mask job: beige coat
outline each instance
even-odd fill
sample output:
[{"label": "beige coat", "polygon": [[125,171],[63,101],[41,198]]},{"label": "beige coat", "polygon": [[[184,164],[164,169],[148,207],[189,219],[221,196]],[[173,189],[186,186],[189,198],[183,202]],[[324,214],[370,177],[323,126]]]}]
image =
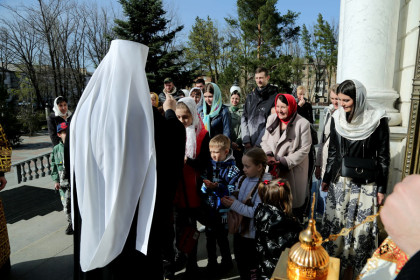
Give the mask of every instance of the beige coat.
[{"label": "beige coat", "polygon": [[288,124],[285,131],[280,137],[280,124],[270,132],[269,127],[278,119],[275,113],[268,118],[265,133],[262,139],[261,146],[266,153],[273,153],[276,159],[287,162],[288,171],[280,170],[280,177],[286,178],[289,182],[292,190],[293,200],[293,208],[297,208],[302,206],[308,193],[308,169],[309,163],[308,154],[309,154],[312,142],[310,128],[310,123],[304,118],[297,114],[294,115]]}]

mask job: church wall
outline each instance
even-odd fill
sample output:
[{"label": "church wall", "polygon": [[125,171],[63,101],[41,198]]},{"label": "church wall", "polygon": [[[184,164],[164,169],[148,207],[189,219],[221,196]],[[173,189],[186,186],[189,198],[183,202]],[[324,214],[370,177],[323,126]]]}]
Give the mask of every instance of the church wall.
[{"label": "church wall", "polygon": [[402,121],[400,126],[394,126],[390,127],[391,149],[391,162],[388,189],[388,194],[392,191],[394,184],[401,180],[405,154],[407,127],[409,122],[411,101],[411,97],[413,89],[413,82],[416,58],[417,46],[419,33],[420,15],[420,0],[401,0],[400,4],[396,55],[393,88],[399,93],[400,97],[396,102],[396,106],[399,110]]}]

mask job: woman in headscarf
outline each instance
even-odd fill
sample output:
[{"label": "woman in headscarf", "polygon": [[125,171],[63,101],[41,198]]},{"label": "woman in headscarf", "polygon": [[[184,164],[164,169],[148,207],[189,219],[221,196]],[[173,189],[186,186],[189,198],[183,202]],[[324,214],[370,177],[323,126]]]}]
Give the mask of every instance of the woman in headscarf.
[{"label": "woman in headscarf", "polygon": [[[201,175],[208,165],[210,160],[209,143],[209,137],[208,133],[205,129],[200,117],[197,112],[197,107],[193,98],[186,97],[181,99],[177,102],[176,109],[176,114],[179,120],[185,127],[187,137],[185,148],[185,163],[183,169],[183,178],[178,186],[174,202],[175,208],[176,241],[179,247],[184,229],[190,227],[196,229],[199,217],[200,197],[199,190],[203,182]],[[187,262],[185,274],[185,278],[190,279],[197,279],[198,275],[197,254],[197,243],[190,252],[186,252]],[[178,248],[182,254],[182,248]]]},{"label": "woman in headscarf", "polygon": [[[139,279],[143,277],[149,279],[163,279],[162,251],[165,244],[173,245],[173,238],[167,228],[173,228],[170,219],[176,187],[182,173],[183,160],[185,151],[185,130],[168,104],[172,102],[174,107],[176,103],[171,96],[167,96],[166,105],[165,119],[155,107],[150,106],[150,97],[145,70],[148,47],[134,42],[119,40],[113,40],[109,51],[95,71],[80,100],[70,126],[70,168],[72,191],[72,214],[75,232],[74,237],[75,279]],[[171,136],[171,146],[165,141]]]},{"label": "woman in headscarf", "polygon": [[48,129],[49,133],[53,146],[55,146],[60,143],[60,139],[57,135],[57,127],[60,123],[65,122],[69,123],[71,120],[72,112],[68,110],[68,103],[66,98],[62,96],[58,96],[54,101],[54,104],[53,111],[47,119]]},{"label": "woman in headscarf", "polygon": [[237,167],[242,171],[243,167],[242,160],[243,153],[243,149],[241,132],[241,119],[243,111],[243,106],[240,102],[241,94],[241,90],[239,86],[233,85],[230,90],[231,95],[230,98],[230,105],[229,110],[231,118],[231,139],[233,154],[234,155]]},{"label": "woman in headscarf", "polygon": [[[384,110],[371,108],[367,103],[366,89],[358,80],[346,80],[339,85],[337,92],[342,106],[332,114],[330,140],[326,170],[323,179],[322,187],[324,191],[328,191],[322,232],[325,238],[332,233],[337,233],[343,228],[350,228],[360,223],[368,216],[376,213],[378,205],[382,204],[386,190],[390,160],[389,145],[389,134],[388,119]],[[325,247],[330,255],[340,258],[345,277],[345,279],[352,279],[354,273],[358,274],[375,249],[378,245],[378,230],[376,220],[358,227],[348,235],[344,237],[340,237],[335,241],[326,243]]]},{"label": "woman in headscarf", "polygon": [[196,104],[197,108],[200,108],[202,106],[203,102],[203,93],[200,87],[195,87],[191,89],[189,93],[189,97],[193,98]]},{"label": "woman in headscarf", "polygon": [[278,94],[275,99],[276,114],[273,114],[268,118],[265,133],[262,139],[261,146],[266,153],[268,158],[268,163],[271,167],[271,173],[274,178],[284,178],[289,181],[291,188],[293,197],[293,201],[292,205],[294,214],[300,219],[303,217],[305,202],[308,192],[308,154],[311,148],[312,143],[310,129],[310,123],[304,118],[297,113],[297,104],[295,98],[289,94]]},{"label": "woman in headscarf", "polygon": [[214,83],[206,84],[204,92],[204,102],[203,106],[199,108],[199,112],[203,120],[206,129],[209,133],[210,139],[219,134],[223,134],[229,138],[230,138],[230,133],[231,121],[230,117],[229,108],[222,103],[222,97],[221,92],[218,86]]}]

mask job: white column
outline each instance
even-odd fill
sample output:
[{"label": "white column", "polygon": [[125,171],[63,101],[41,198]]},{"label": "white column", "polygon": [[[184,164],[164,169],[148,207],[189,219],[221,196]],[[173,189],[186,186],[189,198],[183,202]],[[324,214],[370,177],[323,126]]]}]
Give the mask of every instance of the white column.
[{"label": "white column", "polygon": [[400,1],[396,0],[341,0],[340,15],[338,58],[337,82],[341,82],[347,79],[356,79],[364,84],[367,90],[369,103],[373,106],[379,108],[384,108],[391,118],[389,125],[393,126],[401,124],[401,116],[394,104],[399,95],[393,87],[394,75],[394,69],[396,56],[398,24]]}]

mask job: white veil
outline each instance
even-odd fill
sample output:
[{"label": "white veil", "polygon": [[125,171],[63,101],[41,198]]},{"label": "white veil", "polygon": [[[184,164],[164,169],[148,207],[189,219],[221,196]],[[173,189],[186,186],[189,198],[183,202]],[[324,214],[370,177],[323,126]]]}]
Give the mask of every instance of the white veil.
[{"label": "white veil", "polygon": [[382,118],[387,117],[385,110],[377,108],[372,108],[367,102],[367,96],[366,89],[362,83],[357,80],[352,79],[355,85],[356,89],[355,111],[351,123],[347,122],[346,113],[341,105],[333,114],[333,116],[337,133],[341,135],[341,136],[350,140],[362,140],[368,138],[376,129],[379,125]]},{"label": "white veil", "polygon": [[[127,238],[138,205],[136,249],[146,255],[156,195],[156,164],[153,115],[145,69],[148,47],[134,42],[119,40],[113,40],[109,51],[92,76],[79,102],[71,123],[70,147],[71,173],[76,178],[72,182],[72,189],[76,187],[79,207],[82,223],[80,242],[80,264],[83,271],[87,271],[107,265],[121,253]],[[74,211],[72,202],[72,215]]]},{"label": "white veil", "polygon": [[193,118],[193,122],[190,126],[186,128],[186,137],[187,135],[186,144],[185,155],[189,158],[195,159],[196,157],[197,141],[197,136],[200,132],[202,128],[202,121],[201,121],[197,111],[197,106],[193,98],[189,97],[184,97],[179,100],[178,103],[184,103],[188,108]]}]

